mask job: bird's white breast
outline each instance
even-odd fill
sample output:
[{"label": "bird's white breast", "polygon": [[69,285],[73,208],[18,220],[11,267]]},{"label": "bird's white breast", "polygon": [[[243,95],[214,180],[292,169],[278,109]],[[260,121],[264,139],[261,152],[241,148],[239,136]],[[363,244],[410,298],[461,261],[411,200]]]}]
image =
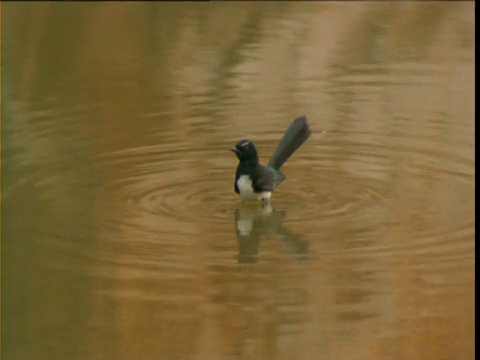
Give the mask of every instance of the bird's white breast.
[{"label": "bird's white breast", "polygon": [[243,200],[257,200],[265,198],[266,199],[270,199],[271,196],[271,192],[265,191],[266,192],[256,193],[254,192],[251,179],[248,175],[241,175],[237,181],[237,187],[239,191],[240,195]]}]

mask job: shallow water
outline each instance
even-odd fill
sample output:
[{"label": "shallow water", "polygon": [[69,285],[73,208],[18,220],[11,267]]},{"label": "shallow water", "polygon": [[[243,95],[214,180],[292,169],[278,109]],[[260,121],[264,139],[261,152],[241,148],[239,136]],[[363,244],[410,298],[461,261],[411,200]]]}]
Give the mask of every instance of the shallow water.
[{"label": "shallow water", "polygon": [[[4,3],[2,12],[2,359],[472,359],[474,355],[474,3],[280,3],[157,4],[153,3]],[[291,119],[306,113],[314,134],[282,168],[288,179],[274,192],[272,210],[241,204],[232,189],[236,160],[229,148],[242,137],[253,139],[265,163]]]}]

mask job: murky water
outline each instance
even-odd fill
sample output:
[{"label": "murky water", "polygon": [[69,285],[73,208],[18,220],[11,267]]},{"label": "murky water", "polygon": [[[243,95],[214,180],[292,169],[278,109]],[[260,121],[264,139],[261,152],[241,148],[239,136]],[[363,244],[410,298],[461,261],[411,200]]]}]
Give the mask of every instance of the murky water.
[{"label": "murky water", "polygon": [[[4,3],[2,7],[2,359],[51,359],[473,359],[474,351],[474,6],[472,2],[422,3],[277,3],[160,4],[156,3]],[[232,187],[237,158],[228,149],[245,135],[256,141],[263,163],[267,161],[282,133],[295,116],[307,114],[314,134],[284,166],[287,179],[273,194],[273,211],[241,205]]]}]

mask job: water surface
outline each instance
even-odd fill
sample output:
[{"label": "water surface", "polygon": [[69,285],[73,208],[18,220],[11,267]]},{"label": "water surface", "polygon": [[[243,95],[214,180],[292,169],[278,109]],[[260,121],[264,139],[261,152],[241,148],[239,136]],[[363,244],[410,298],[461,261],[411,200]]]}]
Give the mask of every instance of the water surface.
[{"label": "water surface", "polygon": [[[455,359],[474,358],[474,4],[469,2],[423,3],[254,3],[155,3],[4,3],[2,14],[2,358],[11,359]],[[236,159],[228,149],[244,136],[254,140],[265,163],[292,119],[306,113],[314,134],[283,167],[287,180],[274,192],[272,209],[241,205],[232,188]]]}]

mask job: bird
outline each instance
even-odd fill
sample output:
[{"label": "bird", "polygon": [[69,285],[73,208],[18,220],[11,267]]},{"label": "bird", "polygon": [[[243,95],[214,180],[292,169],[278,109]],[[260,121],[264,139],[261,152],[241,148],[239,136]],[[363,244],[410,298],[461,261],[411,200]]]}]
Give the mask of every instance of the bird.
[{"label": "bird", "polygon": [[287,160],[311,135],[311,131],[306,116],[300,116],[295,118],[285,132],[278,144],[277,147],[266,166],[260,164],[257,150],[255,145],[250,139],[241,139],[230,150],[235,153],[239,161],[235,174],[234,191],[241,196],[242,201],[262,201],[264,206],[269,206],[273,190],[282,183],[286,177],[280,170],[282,166]]}]

